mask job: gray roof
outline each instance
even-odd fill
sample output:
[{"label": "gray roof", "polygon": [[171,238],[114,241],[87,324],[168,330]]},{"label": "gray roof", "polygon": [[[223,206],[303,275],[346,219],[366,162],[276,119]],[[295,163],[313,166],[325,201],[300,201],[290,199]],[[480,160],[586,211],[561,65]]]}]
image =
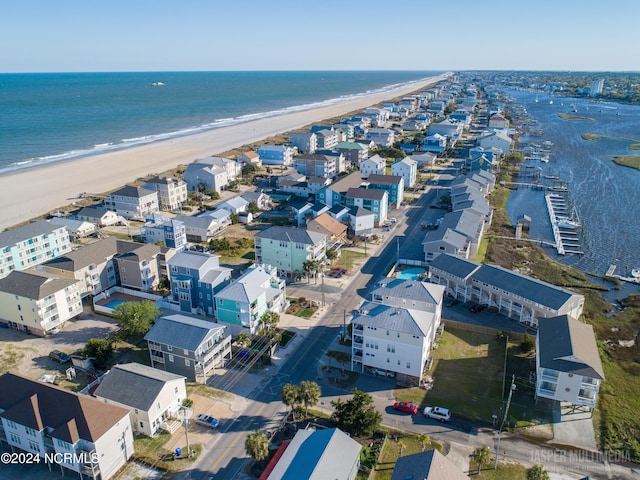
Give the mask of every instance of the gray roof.
[{"label": "gray roof", "polygon": [[361,198],[382,201],[387,193],[385,190],[370,189],[364,188],[349,188],[345,195],[346,197],[357,198]]},{"label": "gray roof", "polygon": [[51,267],[69,271],[77,271],[88,266],[93,264],[98,265],[113,257],[118,252],[117,245],[117,240],[113,237],[108,237],[84,246],[55,259],[50,260],[44,264],[47,267]]},{"label": "gray roof", "polygon": [[375,174],[371,174],[367,179],[369,183],[374,184],[395,185],[399,185],[403,180],[403,176],[385,175]]},{"label": "gray roof", "polygon": [[429,231],[426,233],[422,243],[423,244],[441,241],[451,245],[459,249],[463,249],[467,242],[467,237],[449,228],[438,227],[438,229]]},{"label": "gray roof", "polygon": [[184,380],[185,377],[148,366],[137,363],[116,365],[103,377],[102,381],[93,394],[97,397],[101,397],[137,409],[148,411],[154,404],[166,383],[177,380]]},{"label": "gray roof", "polygon": [[467,210],[446,213],[439,228],[450,228],[461,234],[465,235],[470,239],[478,239],[478,236],[484,222],[483,217],[479,214],[473,211]]},{"label": "gray roof", "polygon": [[23,271],[12,271],[7,277],[0,279],[0,291],[19,296],[35,300],[43,299],[50,295],[55,293],[76,283],[76,279],[68,279],[55,276],[55,275],[30,269]]},{"label": "gray roof", "polygon": [[473,275],[473,279],[510,292],[552,309],[557,310],[564,306],[571,297],[578,294],[570,291],[533,278],[512,271],[496,265],[483,264]]},{"label": "gray roof", "polygon": [[273,226],[255,235],[256,238],[262,238],[280,241],[291,242],[311,245],[315,245],[325,240],[327,235],[315,232],[310,232],[305,229],[299,229],[287,227]]},{"label": "gray roof", "polygon": [[49,220],[51,224],[61,226],[66,226],[68,230],[72,231],[76,231],[82,227],[87,226],[91,226],[95,229],[95,225],[91,222],[84,220],[80,220],[63,217],[53,217]]},{"label": "gray roof", "polygon": [[335,192],[347,192],[351,188],[358,187],[362,184],[367,182],[367,178],[359,172],[354,172],[350,174],[336,180],[332,184],[327,187],[328,188]]},{"label": "gray roof", "polygon": [[425,337],[428,333],[430,320],[434,318],[432,313],[390,306],[369,302],[364,302],[358,311],[368,313],[364,314],[358,313],[352,320],[352,321],[362,325],[405,333],[420,337]]},{"label": "gray roof", "polygon": [[178,215],[174,218],[183,222],[185,227],[196,228],[201,228],[206,229],[210,228],[212,224],[217,223],[216,219],[210,216],[196,216]]},{"label": "gray roof", "polygon": [[161,248],[159,246],[152,244],[142,244],[131,242],[117,241],[118,249],[118,257],[116,258],[123,259],[134,258],[138,261],[146,260],[151,261],[161,252]]},{"label": "gray roof", "polygon": [[116,213],[106,209],[102,209],[94,207],[84,207],[73,215],[77,217],[81,216],[85,217],[94,218],[98,220],[103,217],[107,212]]},{"label": "gray roof", "polygon": [[150,195],[157,195],[157,191],[147,189],[140,187],[130,186],[128,185],[124,187],[111,193],[110,196],[122,196],[134,198],[139,198]]},{"label": "gray roof", "polygon": [[197,270],[199,271],[204,265],[210,263],[212,268],[219,266],[219,256],[205,253],[189,251],[183,251],[175,254],[167,263],[170,266],[177,266]]},{"label": "gray roof", "polygon": [[383,297],[391,297],[395,298],[420,301],[421,302],[437,304],[442,301],[443,293],[443,288],[442,286],[415,280],[406,280],[387,277],[380,281],[376,287],[372,290],[371,295],[379,295]]},{"label": "gray roof", "polygon": [[404,456],[398,458],[395,465],[391,476],[391,480],[404,480],[408,479],[423,480],[469,480],[466,474],[451,461],[436,449]]},{"label": "gray roof", "polygon": [[539,342],[538,355],[540,367],[547,368],[562,372],[581,375],[603,380],[604,373],[592,326],[570,318],[566,314],[558,317],[538,319],[538,336]]},{"label": "gray roof", "polygon": [[176,183],[181,184],[182,184],[186,183],[182,180],[176,177],[172,176],[154,176],[146,181],[146,183],[155,184],[163,184],[168,185]]},{"label": "gray roof", "polygon": [[369,210],[362,207],[354,206],[349,209],[349,214],[354,217],[361,217],[375,215],[372,211]]},{"label": "gray roof", "polygon": [[143,339],[192,351],[196,351],[203,341],[207,338],[214,332],[224,330],[224,327],[212,322],[194,318],[179,314],[175,314],[159,318]]},{"label": "gray roof", "polygon": [[14,245],[25,240],[43,235],[51,234],[55,231],[66,227],[52,224],[46,221],[41,220],[18,227],[17,228],[0,232],[0,248]]},{"label": "gray roof", "polygon": [[[262,286],[271,280],[271,275],[267,273],[262,265],[258,265],[247,270],[235,281],[228,285],[215,295],[217,297],[244,303],[250,303],[256,300],[266,289]],[[272,288],[270,286],[266,288]]]},{"label": "gray roof", "polygon": [[475,271],[480,268],[481,264],[455,256],[447,254],[439,254],[430,264],[430,268],[435,268],[450,274],[453,276],[460,278],[466,278],[471,275]]}]

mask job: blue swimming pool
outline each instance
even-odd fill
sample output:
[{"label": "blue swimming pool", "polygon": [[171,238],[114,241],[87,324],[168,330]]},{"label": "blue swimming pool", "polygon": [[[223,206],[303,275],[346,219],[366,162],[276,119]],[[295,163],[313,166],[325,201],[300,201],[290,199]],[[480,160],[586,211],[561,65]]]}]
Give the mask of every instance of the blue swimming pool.
[{"label": "blue swimming pool", "polygon": [[114,299],[103,305],[108,308],[113,309],[119,305],[123,303],[126,303],[126,301],[121,299]]},{"label": "blue swimming pool", "polygon": [[425,274],[427,272],[421,268],[409,268],[411,269],[406,269],[398,272],[396,276],[397,279],[410,280],[419,280],[421,275]]}]

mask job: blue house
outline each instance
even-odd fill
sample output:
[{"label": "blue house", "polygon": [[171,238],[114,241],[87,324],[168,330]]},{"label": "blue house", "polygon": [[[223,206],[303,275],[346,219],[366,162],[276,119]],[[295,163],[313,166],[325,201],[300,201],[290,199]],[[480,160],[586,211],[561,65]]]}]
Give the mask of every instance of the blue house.
[{"label": "blue house", "polygon": [[159,241],[164,242],[166,246],[180,251],[185,249],[187,243],[186,228],[184,222],[178,219],[172,218],[173,219],[166,218],[159,214],[154,213],[147,221],[141,229],[141,236],[145,243],[156,243]]},{"label": "blue house", "polygon": [[171,291],[170,303],[178,304],[182,312],[197,313],[209,315],[214,315],[214,295],[230,281],[232,269],[219,266],[219,257],[204,253],[185,251],[176,254],[167,262]]}]

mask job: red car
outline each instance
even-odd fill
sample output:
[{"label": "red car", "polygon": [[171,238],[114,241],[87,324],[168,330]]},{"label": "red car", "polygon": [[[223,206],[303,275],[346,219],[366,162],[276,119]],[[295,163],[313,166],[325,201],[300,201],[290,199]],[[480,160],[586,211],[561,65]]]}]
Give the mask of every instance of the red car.
[{"label": "red car", "polygon": [[395,402],[393,406],[394,409],[402,412],[412,414],[416,414],[418,410],[418,406],[412,403],[406,402]]}]

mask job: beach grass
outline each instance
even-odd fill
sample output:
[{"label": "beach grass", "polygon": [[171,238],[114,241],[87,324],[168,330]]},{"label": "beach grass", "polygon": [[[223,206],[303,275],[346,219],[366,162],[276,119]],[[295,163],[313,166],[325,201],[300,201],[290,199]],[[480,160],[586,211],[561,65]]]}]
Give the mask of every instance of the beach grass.
[{"label": "beach grass", "polygon": [[584,116],[567,114],[563,113],[559,113],[558,116],[559,117],[565,120],[572,121],[579,121],[592,122],[596,121],[593,118]]},{"label": "beach grass", "polygon": [[[640,171],[640,155],[618,155],[613,157],[613,162],[619,165],[635,169]],[[640,149],[640,145],[638,148]]]}]

